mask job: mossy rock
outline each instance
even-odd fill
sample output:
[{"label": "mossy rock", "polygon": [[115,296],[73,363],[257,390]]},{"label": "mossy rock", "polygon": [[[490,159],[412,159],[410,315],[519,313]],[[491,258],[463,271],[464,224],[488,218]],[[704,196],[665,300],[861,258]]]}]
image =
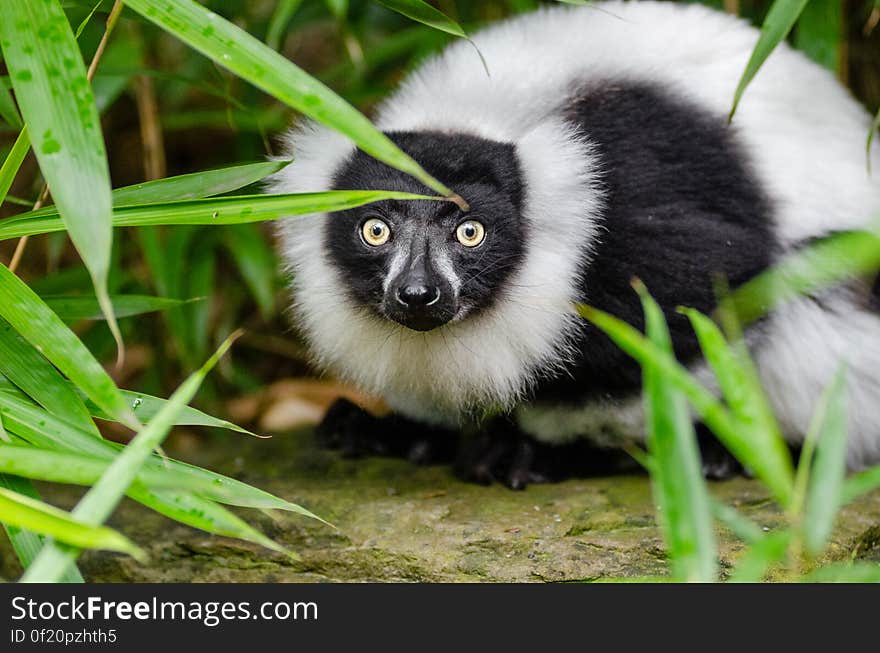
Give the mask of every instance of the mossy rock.
[{"label": "mossy rock", "polygon": [[[392,459],[341,460],[336,453],[315,448],[310,434],[304,432],[262,440],[231,438],[198,450],[196,462],[253,484],[306,507],[337,525],[337,530],[295,514],[265,514],[248,509],[237,512],[303,559],[296,562],[247,542],[212,536],[172,522],[130,501],[125,501],[110,522],[148,551],[151,560],[143,565],[126,556],[90,551],[81,557],[80,566],[87,580],[102,582],[472,581],[581,581],[666,574],[665,548],[656,527],[648,478],[636,475],[578,480],[530,487],[522,492],[465,484],[455,479],[447,466],[419,467]],[[851,504],[843,511],[826,557],[830,559],[877,558],[880,524],[880,491]],[[738,508],[760,525],[770,530],[784,522],[782,515],[758,481],[739,479],[711,485],[714,495]],[[718,529],[722,569],[729,569],[744,548],[726,529]],[[71,508],[80,492],[48,485],[42,488],[49,501]],[[0,577],[15,578],[20,572],[7,544],[0,551]]]}]

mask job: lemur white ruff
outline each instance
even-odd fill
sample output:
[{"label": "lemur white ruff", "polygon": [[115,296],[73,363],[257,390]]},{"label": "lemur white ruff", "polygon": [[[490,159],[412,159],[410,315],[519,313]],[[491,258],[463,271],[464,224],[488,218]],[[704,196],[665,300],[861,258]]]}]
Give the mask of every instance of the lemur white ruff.
[{"label": "lemur white ruff", "polygon": [[[880,211],[880,182],[867,174],[864,147],[870,116],[828,72],[784,44],[771,56],[748,89],[731,127],[726,120],[736,86],[759,33],[742,20],[698,6],[650,2],[603,2],[591,8],[554,7],[492,26],[473,37],[489,65],[489,77],[469,44],[458,41],[414,72],[378,111],[376,124],[426,169],[462,195],[473,209],[465,214],[449,203],[385,202],[341,213],[287,219],[280,228],[283,254],[294,272],[294,313],[319,364],[386,400],[398,416],[376,428],[399,440],[364,445],[421,458],[422,434],[456,430],[489,412],[509,415],[507,427],[560,447],[583,437],[608,440],[610,434],[642,432],[638,365],[571,312],[571,301],[584,301],[640,326],[642,310],[629,282],[639,276],[666,311],[678,356],[697,364],[698,347],[687,320],[674,311],[679,304],[710,312],[714,305],[713,278],[720,273],[735,287],[807,240],[862,226]],[[880,460],[880,288],[871,293],[840,290],[788,304],[757,327],[753,336],[757,364],[788,439],[801,441],[817,400],[842,358],[848,360],[851,427],[848,462],[852,470]],[[274,178],[273,192],[301,192],[334,189],[385,189],[428,192],[420,183],[368,157],[331,130],[309,123],[288,135],[291,164]],[[500,454],[493,438],[468,475],[484,482],[495,476],[516,487],[542,475],[533,469],[534,447],[524,436],[513,453]],[[324,431],[332,438],[367,437],[369,417],[347,404],[330,412]],[[878,147],[871,154],[874,170],[880,170]]]}]

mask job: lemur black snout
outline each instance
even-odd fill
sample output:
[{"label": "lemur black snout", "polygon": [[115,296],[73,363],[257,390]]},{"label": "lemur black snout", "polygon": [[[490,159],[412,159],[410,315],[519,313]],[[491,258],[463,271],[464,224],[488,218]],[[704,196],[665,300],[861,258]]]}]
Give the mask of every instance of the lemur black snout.
[{"label": "lemur black snout", "polygon": [[415,284],[400,287],[396,292],[396,299],[404,306],[413,308],[433,305],[439,301],[441,293],[439,288],[435,285]]},{"label": "lemur black snout", "polygon": [[405,263],[395,270],[394,277],[387,282],[381,308],[384,316],[412,330],[425,332],[443,326],[453,318],[458,308],[457,299],[450,281],[437,264],[438,254],[435,250],[448,234],[423,225],[417,230],[411,232],[411,237],[406,241],[402,235],[397,241],[397,246],[405,249],[407,255]]},{"label": "lemur black snout", "polygon": [[417,243],[420,247],[412,254],[408,263],[403,269],[389,284],[385,292],[382,308],[384,315],[390,319],[406,327],[416,331],[429,331],[444,325],[452,319],[458,307],[454,291],[449,281],[437,269],[433,263],[431,254],[425,244]]},{"label": "lemur black snout", "polygon": [[427,280],[421,274],[407,275],[389,288],[384,303],[384,312],[386,316],[404,326],[417,331],[428,331],[446,324],[453,316],[457,307],[452,289],[449,283],[432,273]]}]

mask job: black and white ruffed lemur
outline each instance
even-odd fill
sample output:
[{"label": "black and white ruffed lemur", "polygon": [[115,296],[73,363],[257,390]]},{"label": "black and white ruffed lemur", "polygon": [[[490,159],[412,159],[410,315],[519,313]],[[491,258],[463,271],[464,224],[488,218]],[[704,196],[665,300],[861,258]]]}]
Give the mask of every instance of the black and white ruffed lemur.
[{"label": "black and white ruffed lemur", "polygon": [[[394,414],[379,419],[344,401],[332,407],[319,429],[326,441],[356,453],[386,453],[423,461],[451,456],[457,449],[460,474],[482,483],[497,479],[513,487],[583,472],[620,437],[640,437],[644,428],[638,364],[572,311],[572,302],[585,302],[641,327],[644,318],[630,279],[640,277],[666,313],[678,357],[699,371],[699,348],[687,319],[674,310],[681,304],[710,313],[717,300],[713,285],[722,274],[734,288],[803,244],[833,233],[863,227],[880,209],[880,182],[867,173],[864,144],[871,118],[830,73],[783,43],[769,58],[746,92],[732,125],[726,121],[736,86],[759,34],[746,22],[701,6],[643,1],[545,9],[493,25],[473,37],[489,68],[488,76],[469,43],[457,42],[413,72],[377,112],[376,124],[423,167],[466,199],[469,213],[448,202],[388,201],[342,212],[285,219],[280,226],[281,251],[293,274],[294,315],[319,366],[386,400]],[[847,359],[851,433],[847,461],[852,470],[880,461],[880,316],[877,283],[860,289],[850,285],[788,303],[754,327],[748,337],[762,380],[788,441],[801,442],[817,400],[842,359]],[[414,179],[367,156],[340,134],[309,122],[286,137],[291,163],[270,184],[274,192],[374,189],[430,192]],[[730,459],[707,446],[703,470],[712,477],[736,470]],[[470,445],[456,449],[461,432],[471,433]],[[869,153],[875,170],[880,169],[880,147]]]}]

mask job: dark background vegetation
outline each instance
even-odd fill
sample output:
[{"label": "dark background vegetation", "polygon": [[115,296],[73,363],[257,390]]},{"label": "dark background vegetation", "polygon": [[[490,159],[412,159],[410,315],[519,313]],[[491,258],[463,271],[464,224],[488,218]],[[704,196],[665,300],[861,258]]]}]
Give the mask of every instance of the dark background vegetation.
[{"label": "dark background vegetation", "polygon": [[[304,380],[312,376],[301,345],[285,317],[285,285],[272,249],[271,226],[255,224],[230,227],[185,227],[117,230],[110,293],[140,293],[201,300],[168,312],[121,320],[129,353],[124,368],[112,372],[120,385],[164,397],[231,331],[242,325],[248,332],[206,385],[199,399],[200,406],[245,422],[278,429],[314,419],[335,389]],[[276,151],[276,135],[296,118],[293,111],[230,74],[127,10],[102,60],[94,84],[103,113],[103,124],[114,187],[241,162],[260,160]],[[346,3],[304,0],[278,41],[280,51],[367,113],[420,61],[454,38],[416,23],[369,0],[351,0],[344,16],[332,9]],[[792,41],[833,68],[872,113],[880,107],[880,27],[873,29],[879,12],[873,0],[822,2],[828,15],[809,28],[827,32],[824,42],[796,29]],[[27,249],[19,272],[39,293],[91,293],[89,278],[64,234],[35,237]],[[442,0],[432,3],[470,30],[544,3],[528,0]],[[277,5],[276,0],[215,0],[205,4],[257,37],[264,39]],[[0,217],[11,215],[36,201],[42,182],[33,155],[29,155],[12,189],[15,200],[0,207]],[[76,330],[101,360],[112,361],[116,350],[104,323],[77,324]],[[104,30],[104,21],[112,3],[106,0],[91,19],[79,40],[88,62]],[[771,2],[764,0],[704,2],[732,10],[759,24]],[[74,26],[89,14],[93,2],[66,2]],[[12,128],[0,124],[0,161],[4,158],[16,134]],[[0,243],[0,260],[8,263],[15,241]],[[837,34],[837,48],[827,48],[827,33]],[[196,441],[178,433],[178,445]]]}]

